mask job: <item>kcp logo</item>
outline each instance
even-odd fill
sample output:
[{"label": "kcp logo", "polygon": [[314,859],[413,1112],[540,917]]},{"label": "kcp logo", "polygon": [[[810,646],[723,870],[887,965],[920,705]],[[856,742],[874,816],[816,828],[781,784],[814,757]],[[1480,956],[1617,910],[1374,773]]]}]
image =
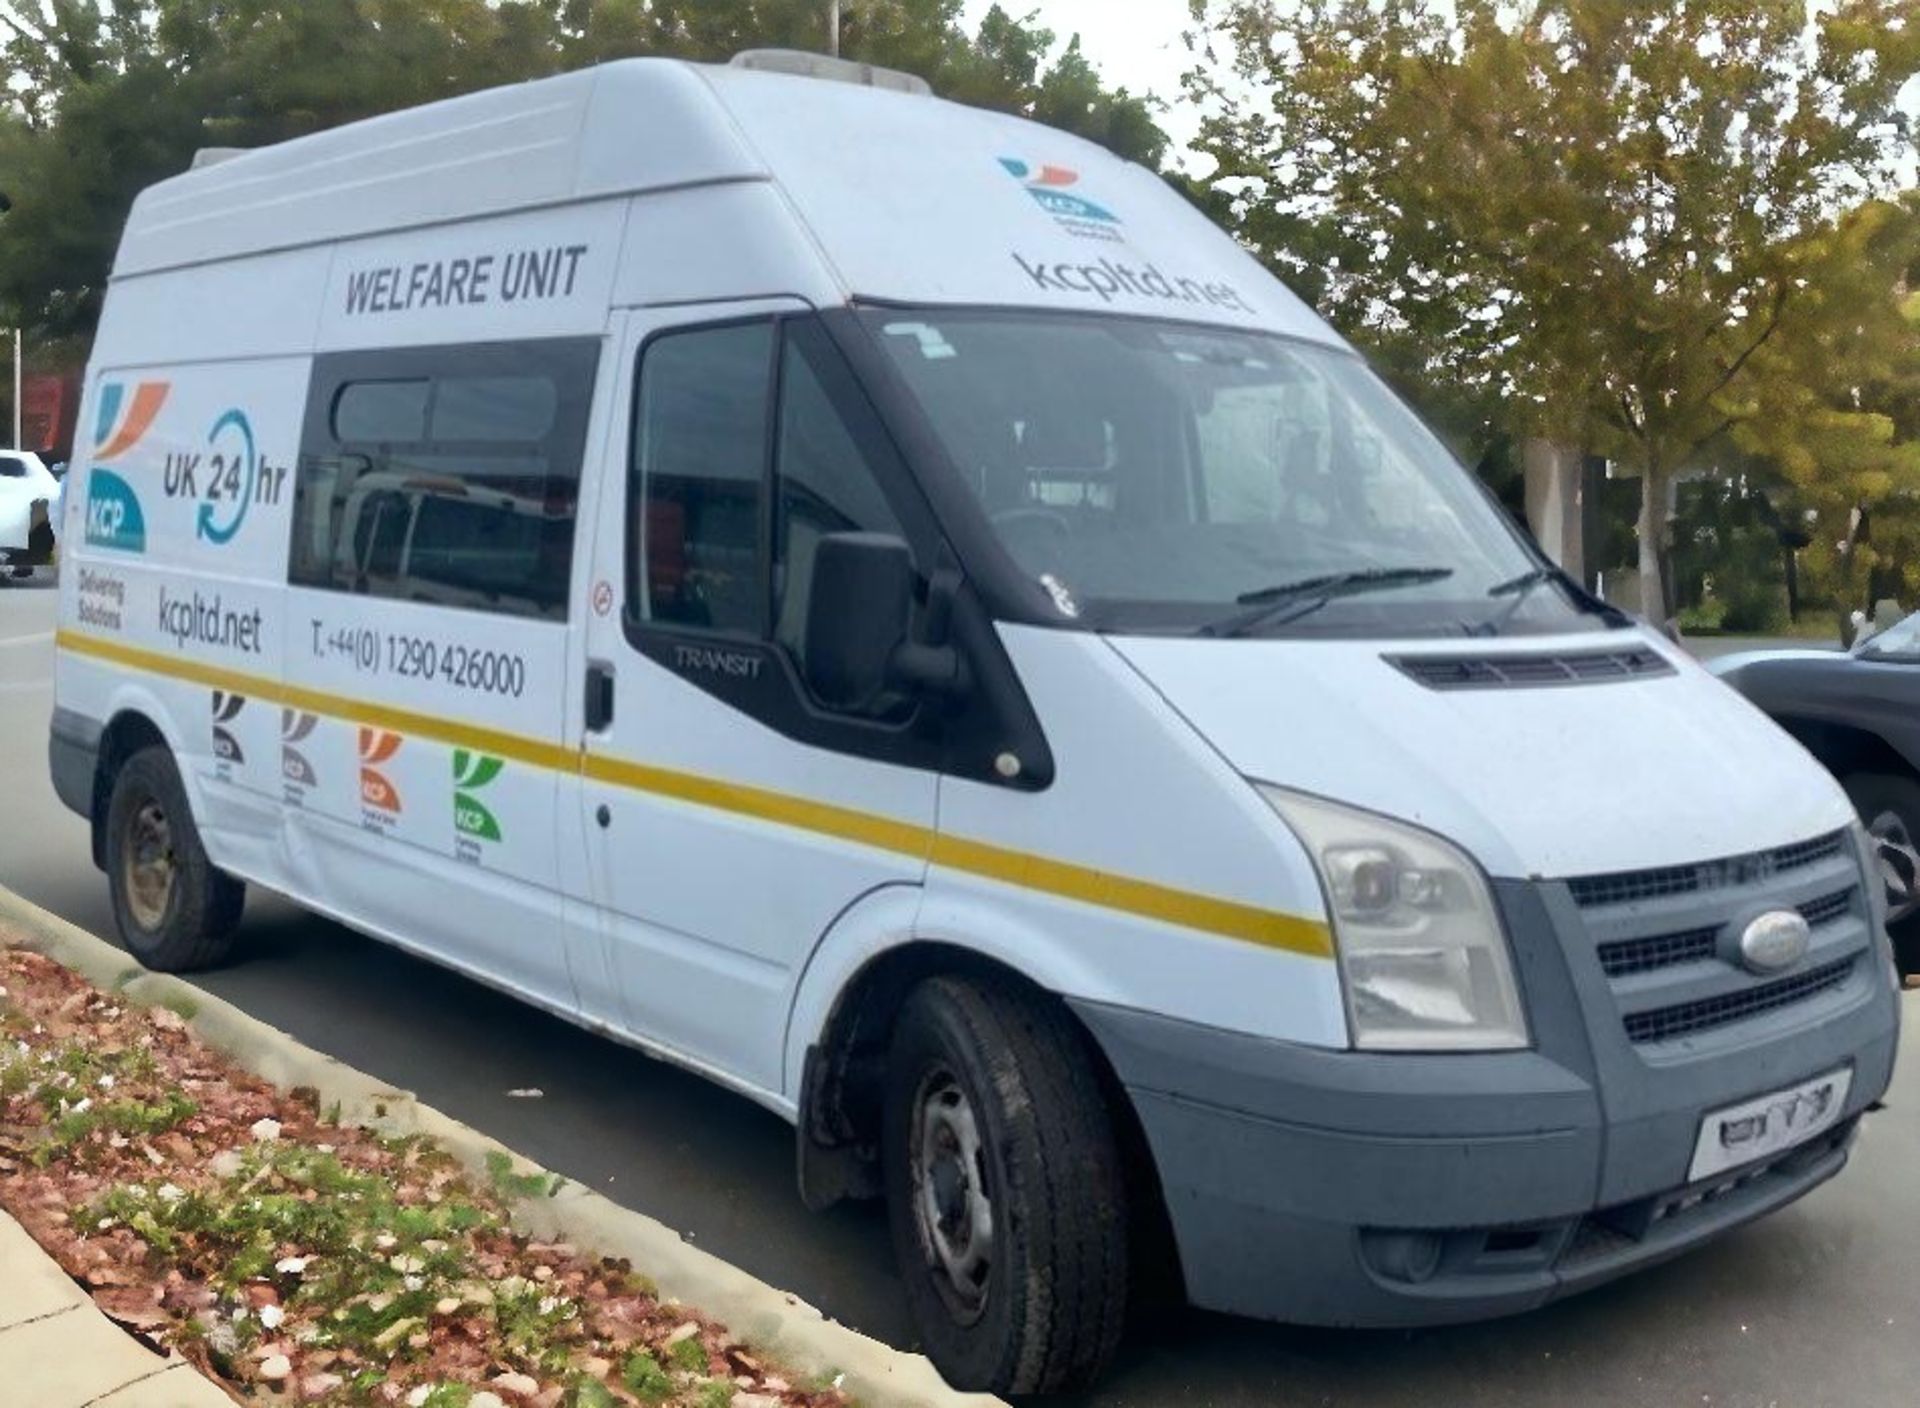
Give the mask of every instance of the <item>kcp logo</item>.
[{"label": "kcp logo", "polygon": [[136,384],[130,399],[124,382],[102,383],[94,433],[94,466],[88,473],[85,534],[88,545],[132,553],[145,553],[146,529],[141,504],[131,485],[121,475],[100,466],[133,450],[153,426],[171,391],[170,382],[145,382]]},{"label": "kcp logo", "polygon": [[486,806],[471,794],[493,782],[505,768],[502,759],[458,748],[453,755],[454,791],[454,818],[456,831],[465,836],[496,842],[503,838],[497,820]]},{"label": "kcp logo", "polygon": [[97,465],[88,472],[85,536],[88,545],[133,553],[145,553],[146,533],[143,513],[138,499],[131,487],[120,475]]},{"label": "kcp logo", "polygon": [[360,789],[362,802],[372,810],[397,815],[402,809],[400,796],[390,780],[379,768],[393,758],[405,740],[399,735],[363,726],[359,730]]},{"label": "kcp logo", "polygon": [[1044,164],[1036,168],[1020,158],[1000,157],[1000,164],[1012,176],[1023,183],[1029,194],[1042,208],[1059,220],[1119,224],[1118,217],[1105,208],[1082,196],[1071,193],[1067,190],[1081,180],[1077,171],[1061,166]]},{"label": "kcp logo", "polygon": [[304,787],[317,786],[317,776],[309,760],[297,746],[304,743],[316,729],[318,721],[316,715],[283,708],[281,727],[283,743],[282,760],[283,777],[289,782]]},{"label": "kcp logo", "polygon": [[244,765],[244,753],[235,734],[227,727],[237,719],[247,701],[243,696],[216,691],[212,695],[212,739],[214,755],[218,761]]},{"label": "kcp logo", "polygon": [[110,382],[102,384],[94,434],[94,458],[97,463],[116,459],[133,448],[150,430],[169,396],[171,382],[143,382],[136,385],[129,401],[125,383]]}]

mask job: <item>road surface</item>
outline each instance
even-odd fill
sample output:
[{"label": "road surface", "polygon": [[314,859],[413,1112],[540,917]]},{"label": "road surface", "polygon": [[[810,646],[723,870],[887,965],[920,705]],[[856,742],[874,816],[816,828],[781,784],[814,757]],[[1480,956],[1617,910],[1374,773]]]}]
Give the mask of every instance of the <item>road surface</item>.
[{"label": "road surface", "polygon": [[[1418,1333],[1305,1332],[1192,1313],[1168,1314],[1132,1335],[1110,1383],[1080,1403],[1108,1408],[1467,1408],[1873,1408],[1920,1399],[1920,1056],[1910,1046],[1888,1111],[1871,1119],[1852,1169],[1796,1207],[1690,1257],[1532,1315],[1488,1325]],[[195,981],[315,1047],[400,1086],[544,1164],[681,1230],[699,1245],[820,1306],[830,1315],[898,1345],[912,1343],[882,1217],[870,1207],[809,1216],[793,1192],[791,1131],[777,1119],[739,1098],[256,892],[246,908],[244,958]],[[85,826],[53,797],[45,766],[55,596],[44,583],[0,588],[0,882],[96,933],[113,934],[104,882],[88,860]],[[542,1089],[541,1100],[509,1099],[510,1089]]]}]

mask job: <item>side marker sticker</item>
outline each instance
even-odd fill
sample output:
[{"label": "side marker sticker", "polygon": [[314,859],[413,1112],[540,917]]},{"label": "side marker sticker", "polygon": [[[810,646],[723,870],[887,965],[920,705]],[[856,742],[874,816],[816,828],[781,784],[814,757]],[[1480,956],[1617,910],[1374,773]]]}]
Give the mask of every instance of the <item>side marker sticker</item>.
[{"label": "side marker sticker", "polygon": [[385,832],[402,811],[401,795],[381,767],[392,760],[404,742],[400,735],[364,726],[359,729],[360,789],[363,825],[372,830]]},{"label": "side marker sticker", "polygon": [[235,721],[247,703],[245,696],[215,690],[212,695],[212,743],[214,756],[218,763],[225,765],[245,765],[244,753],[235,735],[227,726]]},{"label": "side marker sticker", "polygon": [[503,839],[501,827],[493,812],[473,794],[494,781],[505,768],[504,759],[464,749],[456,749],[453,754],[454,794],[453,803],[458,857],[476,863],[480,857],[479,841],[499,842]]}]

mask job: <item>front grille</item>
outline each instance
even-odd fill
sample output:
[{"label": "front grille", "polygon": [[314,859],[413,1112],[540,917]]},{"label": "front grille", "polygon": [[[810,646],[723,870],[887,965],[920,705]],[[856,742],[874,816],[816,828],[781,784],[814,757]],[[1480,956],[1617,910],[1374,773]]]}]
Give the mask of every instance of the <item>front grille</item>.
[{"label": "front grille", "polygon": [[1810,866],[1842,853],[1846,845],[1846,832],[1836,833],[1772,850],[1694,864],[1577,878],[1569,882],[1575,902],[1583,908],[1603,907],[1733,887],[1753,886],[1780,875]]},{"label": "front grille", "polygon": [[1850,888],[1800,906],[1800,911],[1811,927],[1817,928],[1836,922],[1851,911],[1855,889]]},{"label": "front grille", "polygon": [[1674,674],[1674,667],[1656,652],[1645,647],[1602,652],[1453,655],[1420,655],[1387,657],[1389,662],[1420,685],[1436,690],[1528,688],[1628,681]]},{"label": "front grille", "polygon": [[1620,977],[1670,966],[1712,958],[1716,952],[1720,931],[1717,925],[1677,933],[1603,944],[1599,950],[1602,967],[1609,977]]},{"label": "front grille", "polygon": [[[1766,1022],[1768,1014],[1816,1000],[1855,979],[1870,962],[1873,938],[1860,859],[1845,830],[1774,848],[1694,863],[1580,877],[1565,882],[1594,960],[1613,996],[1627,1046],[1656,1064],[1671,1065],[1724,1049],[1725,1041],[1693,1042],[1723,1029]],[[1761,913],[1796,909],[1813,931],[1809,952],[1795,967],[1763,975],[1747,968],[1738,951],[1739,928]]]},{"label": "front grille", "polygon": [[1624,1018],[1628,1039],[1636,1044],[1656,1043],[1717,1028],[1806,1000],[1843,984],[1855,968],[1856,956],[1846,958],[1789,978],[1668,1007],[1629,1014]]},{"label": "front grille", "polygon": [[[1676,932],[1600,944],[1598,952],[1603,969],[1611,979],[1716,957],[1723,925],[1711,925]],[[1850,886],[1796,907],[1813,929],[1840,921],[1851,912],[1857,887]]]}]

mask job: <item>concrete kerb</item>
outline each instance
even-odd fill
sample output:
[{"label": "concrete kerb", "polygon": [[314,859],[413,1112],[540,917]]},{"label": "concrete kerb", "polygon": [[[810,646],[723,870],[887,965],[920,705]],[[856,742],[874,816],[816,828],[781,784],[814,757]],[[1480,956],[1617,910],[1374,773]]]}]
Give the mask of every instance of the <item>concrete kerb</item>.
[{"label": "concrete kerb", "polygon": [[924,1357],[901,1352],[826,1318],[816,1308],[689,1244],[671,1229],[539,1166],[415,1098],[305,1045],[180,978],[146,972],[124,951],[0,886],[0,917],[26,933],[28,947],[139,1005],[166,1007],[182,1017],[198,1035],[240,1065],[283,1091],[312,1090],[326,1112],[338,1105],[340,1122],[393,1134],[423,1134],[432,1137],[482,1184],[491,1184],[502,1153],[515,1173],[559,1191],[512,1200],[519,1230],[537,1239],[567,1242],[593,1254],[625,1259],[660,1291],[726,1324],[734,1335],[801,1375],[843,1375],[843,1388],[870,1408],[1005,1408],[1000,1398],[951,1390]]}]

